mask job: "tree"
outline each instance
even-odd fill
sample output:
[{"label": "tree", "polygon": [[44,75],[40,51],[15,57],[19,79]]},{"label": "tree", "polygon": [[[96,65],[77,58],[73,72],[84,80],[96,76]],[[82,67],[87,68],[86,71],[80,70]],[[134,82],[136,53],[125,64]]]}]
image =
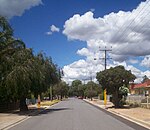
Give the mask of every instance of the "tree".
[{"label": "tree", "polygon": [[79,90],[82,84],[83,83],[79,80],[74,80],[72,83],[71,87],[72,93],[73,91],[72,95],[75,96],[79,96]]},{"label": "tree", "polygon": [[[23,95],[22,91],[20,94],[18,87],[20,85],[22,89],[19,89],[25,92],[24,93],[26,93],[26,89],[28,89],[29,88],[27,84],[30,83],[30,79],[25,75],[27,74],[28,76],[27,68],[24,63],[26,62],[30,52],[25,48],[25,44],[20,40],[14,38],[13,35],[13,31],[11,27],[5,18],[0,16],[0,51],[0,63],[1,61],[0,70],[0,90],[1,96],[0,101],[3,102],[13,102],[17,100],[20,96],[22,93]],[[27,82],[21,82],[21,77],[23,80],[23,81],[27,80]],[[25,88],[25,91],[24,90]]]},{"label": "tree", "polygon": [[54,85],[53,90],[54,88],[54,95],[58,96],[59,97],[60,95],[61,101],[64,96],[68,96],[68,92],[69,88],[68,84],[65,83],[67,82],[62,81],[60,82],[59,83]]},{"label": "tree", "polygon": [[27,97],[30,93],[34,93],[35,97],[43,92],[46,92],[50,85],[56,83],[61,80],[60,79],[59,72],[57,69],[56,65],[52,62],[51,58],[46,57],[44,54],[40,53],[37,56],[33,55],[33,53],[32,49],[26,48],[24,42],[13,37],[13,31],[6,19],[0,16],[0,69],[0,102],[2,103],[6,102],[8,103],[13,102],[20,101],[20,110],[26,110],[28,109],[25,101]]},{"label": "tree", "polygon": [[100,87],[97,85],[99,84],[97,84],[92,81],[88,82],[85,86],[86,86],[85,91],[84,93],[86,94],[84,95],[88,97],[91,98],[91,101],[94,96],[98,96],[98,95],[100,92]]},{"label": "tree", "polygon": [[122,66],[118,66],[113,68],[112,67],[109,69],[99,72],[98,72],[96,77],[99,83],[102,85],[104,91],[105,88],[107,90],[107,94],[111,94],[112,96],[112,102],[114,103],[115,107],[120,107],[121,105],[121,100],[123,96],[123,94],[119,92],[122,90],[120,88],[123,86],[127,88],[128,88],[129,83],[130,81],[134,81],[135,77],[136,79],[135,75],[132,74],[130,70],[124,70],[126,69]]}]

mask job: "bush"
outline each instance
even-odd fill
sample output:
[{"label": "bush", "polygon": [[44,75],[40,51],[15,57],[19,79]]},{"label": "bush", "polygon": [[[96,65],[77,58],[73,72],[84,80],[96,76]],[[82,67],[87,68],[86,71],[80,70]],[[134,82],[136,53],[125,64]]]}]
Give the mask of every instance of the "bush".
[{"label": "bush", "polygon": [[129,103],[129,106],[135,108],[136,107],[140,107],[140,104],[136,102],[132,103]]},{"label": "bush", "polygon": [[104,98],[103,94],[99,94],[99,96],[100,100],[104,100]]}]

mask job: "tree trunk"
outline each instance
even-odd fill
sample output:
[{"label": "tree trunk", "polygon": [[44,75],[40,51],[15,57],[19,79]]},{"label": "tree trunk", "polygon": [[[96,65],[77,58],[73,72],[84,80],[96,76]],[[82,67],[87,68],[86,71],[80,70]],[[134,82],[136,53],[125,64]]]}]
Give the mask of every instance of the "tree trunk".
[{"label": "tree trunk", "polygon": [[49,99],[51,102],[51,97],[49,92],[48,97],[49,95]]},{"label": "tree trunk", "polygon": [[63,97],[61,93],[61,102]]},{"label": "tree trunk", "polygon": [[91,96],[91,102],[93,100]]},{"label": "tree trunk", "polygon": [[115,108],[119,108],[119,102],[118,91],[117,90],[113,93],[113,97],[112,97],[113,99],[113,103],[115,107]]},{"label": "tree trunk", "polygon": [[24,97],[23,96],[20,100],[20,104],[19,108],[20,106],[20,111],[27,111],[28,109],[28,108],[26,104],[26,98]]}]

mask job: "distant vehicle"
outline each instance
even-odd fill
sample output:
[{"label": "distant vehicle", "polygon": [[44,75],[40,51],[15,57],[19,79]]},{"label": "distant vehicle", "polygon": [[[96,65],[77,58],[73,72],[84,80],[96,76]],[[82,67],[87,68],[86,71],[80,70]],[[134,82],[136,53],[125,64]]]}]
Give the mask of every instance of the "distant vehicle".
[{"label": "distant vehicle", "polygon": [[79,96],[78,99],[83,99],[83,97],[81,96]]}]

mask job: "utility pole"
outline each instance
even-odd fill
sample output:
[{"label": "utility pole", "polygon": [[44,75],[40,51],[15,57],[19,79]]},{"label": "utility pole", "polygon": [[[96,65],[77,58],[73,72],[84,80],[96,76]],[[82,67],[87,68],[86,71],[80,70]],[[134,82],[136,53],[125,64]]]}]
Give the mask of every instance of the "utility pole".
[{"label": "utility pole", "polygon": [[[107,65],[107,60],[109,59],[113,59],[108,57],[107,58],[107,53],[108,51],[112,51],[112,49],[107,49],[105,45],[105,49],[100,49],[100,48],[99,46],[99,51],[101,51],[105,52],[105,54],[104,58],[100,58],[100,59],[104,59],[105,63],[104,66],[105,64],[105,71],[107,68],[106,69]],[[112,48],[112,47],[111,46],[111,48]]]},{"label": "utility pole", "polygon": [[[112,51],[112,49],[107,49],[105,45],[105,49],[99,49],[99,51],[103,51],[105,54],[104,58],[100,58],[100,59],[104,59],[105,63],[104,65],[105,67],[105,71],[107,68],[107,60],[109,59],[113,59],[108,57],[107,58],[107,53],[108,51]],[[107,99],[106,88],[104,91],[104,103],[106,109]],[[99,46],[99,48],[100,48],[100,47]],[[112,47],[111,46],[111,48],[112,48]]]}]

